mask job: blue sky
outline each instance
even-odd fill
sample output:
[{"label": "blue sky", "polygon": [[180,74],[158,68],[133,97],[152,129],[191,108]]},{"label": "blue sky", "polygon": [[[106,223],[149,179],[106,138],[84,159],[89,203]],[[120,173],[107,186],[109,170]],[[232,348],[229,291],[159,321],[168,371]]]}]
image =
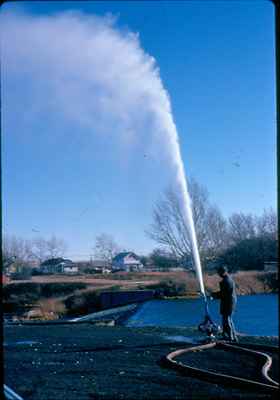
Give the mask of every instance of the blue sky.
[{"label": "blue sky", "polygon": [[[36,2],[8,3],[1,9],[4,25],[2,41],[2,128],[3,226],[6,233],[32,238],[36,229],[44,238],[53,234],[65,239],[68,245],[68,255],[74,258],[91,254],[95,236],[103,232],[112,234],[121,246],[143,253],[150,251],[155,245],[144,232],[152,221],[152,205],[174,178],[164,139],[156,135],[157,126],[153,118],[153,100],[163,88],[168,92],[174,121],[177,127],[186,174],[193,177],[208,188],[211,201],[219,206],[225,216],[238,211],[260,214],[264,208],[276,207],[276,126],[275,103],[274,12],[270,1],[243,1],[160,1]],[[126,60],[139,67],[139,72],[130,69]]]}]

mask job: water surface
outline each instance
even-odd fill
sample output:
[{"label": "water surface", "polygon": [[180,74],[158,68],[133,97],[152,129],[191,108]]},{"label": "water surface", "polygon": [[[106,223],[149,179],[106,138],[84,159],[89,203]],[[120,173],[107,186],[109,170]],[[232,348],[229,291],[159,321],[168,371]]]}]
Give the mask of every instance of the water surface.
[{"label": "water surface", "polygon": [[[153,300],[145,302],[139,310],[135,314],[131,316],[127,322],[127,326],[135,326],[139,327],[148,326],[175,327],[197,326],[203,320],[204,314],[204,309],[202,299],[180,299],[178,300]],[[233,317],[237,331],[243,333],[251,335],[259,335],[278,336],[279,331],[278,312],[278,295],[254,295],[238,296],[237,307]],[[211,317],[220,324],[219,305],[219,300],[209,301]]]}]

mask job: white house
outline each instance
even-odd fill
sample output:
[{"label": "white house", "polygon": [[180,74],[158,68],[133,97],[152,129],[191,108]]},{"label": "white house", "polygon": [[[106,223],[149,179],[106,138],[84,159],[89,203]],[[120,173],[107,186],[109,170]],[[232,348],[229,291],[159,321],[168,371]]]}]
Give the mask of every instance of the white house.
[{"label": "white house", "polygon": [[66,274],[77,274],[79,272],[78,268],[79,267],[74,264],[70,265],[69,264],[67,265],[63,265],[63,272]]},{"label": "white house", "polygon": [[114,257],[112,261],[112,272],[117,271],[124,271],[128,272],[137,271],[142,271],[143,269],[143,265],[140,260],[138,256],[135,253],[131,252],[121,252]]}]

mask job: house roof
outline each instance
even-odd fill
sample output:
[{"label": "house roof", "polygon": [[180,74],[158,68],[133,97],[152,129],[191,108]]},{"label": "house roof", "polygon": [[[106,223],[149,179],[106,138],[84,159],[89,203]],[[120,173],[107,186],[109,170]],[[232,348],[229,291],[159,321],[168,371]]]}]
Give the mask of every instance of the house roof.
[{"label": "house roof", "polygon": [[135,253],[131,252],[122,252],[118,254],[113,258],[113,261],[117,261],[117,262],[122,260],[123,259],[127,256],[129,255],[133,257],[137,260],[139,260],[139,258]]},{"label": "house roof", "polygon": [[55,265],[59,264],[63,262],[72,263],[72,261],[68,259],[65,259],[61,257],[57,258],[54,258],[48,259],[41,263],[41,266],[51,265]]}]

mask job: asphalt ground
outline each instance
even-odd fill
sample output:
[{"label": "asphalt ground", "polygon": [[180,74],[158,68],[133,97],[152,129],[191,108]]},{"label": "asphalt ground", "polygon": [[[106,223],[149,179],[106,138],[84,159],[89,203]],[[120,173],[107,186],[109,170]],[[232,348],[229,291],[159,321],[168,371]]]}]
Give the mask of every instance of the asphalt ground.
[{"label": "asphalt ground", "polygon": [[[176,371],[162,367],[158,362],[162,357],[175,350],[194,345],[182,342],[182,336],[193,337],[198,334],[195,330],[188,328],[130,328],[119,326],[96,326],[89,323],[66,325],[10,325],[4,326],[4,382],[25,400],[53,400],[126,399],[132,400],[151,399],[271,399],[271,395],[223,386],[223,384],[212,384],[198,379],[180,375]],[[212,351],[208,353],[193,354],[191,360],[193,366],[218,371],[237,372],[239,377],[257,376],[258,367],[250,358],[246,359],[229,352]],[[262,337],[249,337],[243,336],[241,342],[247,342],[272,345],[278,345],[278,338]],[[277,379],[279,373],[278,368],[274,366],[272,378]],[[274,363],[278,365],[278,353],[273,355]]]}]

